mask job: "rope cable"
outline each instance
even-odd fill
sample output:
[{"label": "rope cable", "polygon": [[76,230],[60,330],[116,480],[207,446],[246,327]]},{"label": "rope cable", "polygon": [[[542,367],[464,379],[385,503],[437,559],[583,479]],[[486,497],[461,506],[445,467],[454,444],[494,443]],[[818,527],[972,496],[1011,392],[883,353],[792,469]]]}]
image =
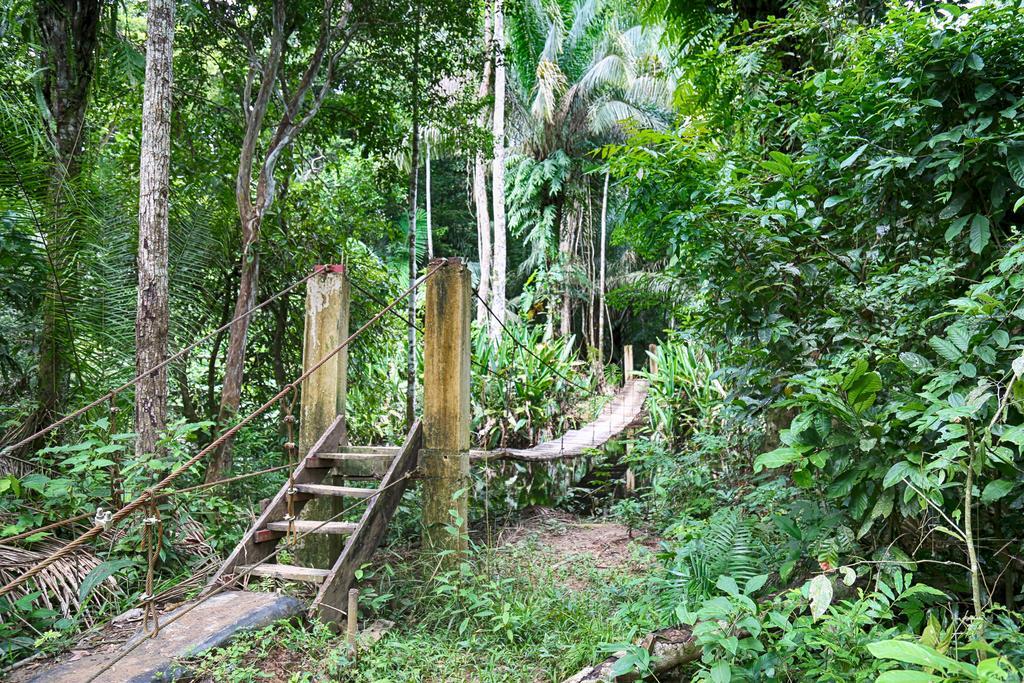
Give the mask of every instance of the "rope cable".
[{"label": "rope cable", "polygon": [[314,271],[255,306],[182,349],[144,373],[135,377],[91,402],[32,434],[12,444],[4,446],[0,453],[5,457],[12,457],[10,453],[32,442],[91,409],[111,399],[123,391],[136,384],[144,378],[174,362],[217,334],[227,329],[235,323],[247,317],[288,293],[321,272]]},{"label": "rope cable", "polygon": [[90,529],[0,588],[0,597],[4,596],[62,558],[67,556],[111,526],[118,524],[142,506],[150,495],[157,493],[175,480],[182,474],[230,439],[245,426],[299,386],[304,381],[377,321],[412,292],[436,273],[445,264],[441,263],[413,282],[409,288],[393,300],[387,307],[376,314],[362,326],[310,368],[302,373],[294,382],[288,384],[267,401],[223,433],[215,440],[151,487],[146,492],[111,515],[103,525],[95,525]]}]

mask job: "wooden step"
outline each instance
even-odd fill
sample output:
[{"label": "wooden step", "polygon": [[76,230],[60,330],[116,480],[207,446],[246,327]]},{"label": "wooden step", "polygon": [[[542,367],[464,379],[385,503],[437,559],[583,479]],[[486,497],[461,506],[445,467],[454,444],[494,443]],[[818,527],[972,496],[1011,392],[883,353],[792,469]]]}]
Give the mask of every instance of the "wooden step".
[{"label": "wooden step", "polygon": [[394,458],[393,454],[383,453],[354,453],[342,451],[324,452],[305,459],[307,466],[319,468],[328,467],[337,467],[343,476],[381,478],[386,473]]},{"label": "wooden step", "polygon": [[308,494],[319,496],[351,497],[355,498],[367,498],[377,493],[377,489],[328,485],[324,484],[297,484],[295,488],[298,492]]},{"label": "wooden step", "polygon": [[[358,528],[358,524],[345,522],[324,522],[312,520],[294,520],[294,528],[297,533],[307,533],[345,535],[350,535]],[[277,521],[269,522],[266,528],[271,531],[282,533],[287,533],[289,529],[289,521]]]},{"label": "wooden step", "polygon": [[341,454],[364,455],[383,455],[393,457],[399,454],[401,450],[401,446],[347,446],[338,448],[337,452]]},{"label": "wooden step", "polygon": [[292,581],[300,581],[320,584],[330,574],[330,570],[280,564],[268,564],[257,565],[243,565],[238,568],[239,573],[247,573],[252,576],[277,578]]}]

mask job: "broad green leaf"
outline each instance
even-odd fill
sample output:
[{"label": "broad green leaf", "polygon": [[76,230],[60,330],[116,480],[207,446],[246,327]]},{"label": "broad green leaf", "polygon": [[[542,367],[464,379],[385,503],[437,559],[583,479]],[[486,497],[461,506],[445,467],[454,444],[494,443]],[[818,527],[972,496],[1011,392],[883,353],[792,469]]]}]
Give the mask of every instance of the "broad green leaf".
[{"label": "broad green leaf", "polygon": [[989,482],[985,487],[981,496],[981,502],[987,504],[996,501],[1010,493],[1014,486],[1014,482],[1004,479],[1000,479]]},{"label": "broad green leaf", "polygon": [[749,578],[744,587],[744,592],[746,595],[750,595],[761,589],[765,584],[768,578],[769,578],[767,574],[763,574]]},{"label": "broad green leaf", "polygon": [[839,168],[844,169],[850,166],[856,162],[868,147],[868,143],[865,143],[849,156],[840,163]]},{"label": "broad green leaf", "polygon": [[831,581],[828,576],[821,574],[816,576],[810,581],[808,591],[812,616],[815,620],[823,616],[832,602],[833,594],[833,587]]},{"label": "broad green leaf", "polygon": [[713,683],[730,683],[731,679],[731,667],[728,661],[720,660],[713,665],[710,670],[710,677]]},{"label": "broad green leaf", "polygon": [[963,230],[972,214],[968,214],[953,221],[947,229],[944,236],[945,240],[949,242],[956,238]]},{"label": "broad green leaf", "polygon": [[868,644],[867,648],[872,655],[880,659],[889,659],[930,668],[951,672],[956,671],[964,671],[965,665],[941,654],[932,648],[915,642],[891,639]]},{"label": "broad green leaf", "polygon": [[737,582],[731,576],[720,576],[716,583],[716,587],[728,594],[732,596],[740,595],[740,591]]},{"label": "broad green leaf", "polygon": [[990,223],[988,218],[980,214],[975,214],[971,222],[969,241],[969,246],[972,252],[976,254],[980,254],[988,243],[990,238]]},{"label": "broad green leaf", "polygon": [[773,469],[787,465],[802,460],[802,453],[796,449],[789,447],[782,447],[770,452],[759,455],[755,460],[754,465],[754,471],[759,472],[765,468]]},{"label": "broad green leaf", "polygon": [[882,672],[876,679],[876,683],[931,683],[941,681],[942,678],[922,671],[904,670]]},{"label": "broad green leaf", "polygon": [[[1018,186],[1024,188],[1024,148],[1020,147],[1014,147],[1008,152],[1007,159],[1007,167],[1011,177]],[[1023,196],[1017,203],[1019,204],[1024,200]],[[1015,206],[1015,211],[1019,208]]]},{"label": "broad green leaf", "polygon": [[910,352],[903,352],[899,354],[900,361],[910,370],[918,374],[922,374],[931,370],[933,367],[932,363],[926,358],[916,353]]},{"label": "broad green leaf", "polygon": [[976,71],[981,71],[984,67],[984,61],[981,56],[976,53],[972,52],[968,57],[966,62],[968,66],[972,69]]},{"label": "broad green leaf", "polygon": [[1024,425],[1015,425],[1004,431],[1000,437],[1001,441],[1007,441],[1018,446],[1024,446]]},{"label": "broad green leaf", "polygon": [[956,362],[960,360],[961,356],[961,352],[954,344],[947,340],[939,337],[934,336],[929,339],[929,344],[936,352],[940,356],[950,362]]}]

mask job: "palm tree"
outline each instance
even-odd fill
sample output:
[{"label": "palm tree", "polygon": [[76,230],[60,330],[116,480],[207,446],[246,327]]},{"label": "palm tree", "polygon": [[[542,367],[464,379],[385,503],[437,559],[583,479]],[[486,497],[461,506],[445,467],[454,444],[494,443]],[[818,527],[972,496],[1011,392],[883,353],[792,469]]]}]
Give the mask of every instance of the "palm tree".
[{"label": "palm tree", "polygon": [[[585,173],[587,163],[598,148],[621,137],[629,126],[661,128],[668,123],[674,86],[668,57],[659,45],[661,29],[639,25],[634,15],[596,0],[584,0],[567,9],[562,2],[535,0],[521,4],[510,18],[507,57],[511,80],[513,147],[518,153],[510,159],[510,229],[527,240],[531,252],[523,267],[540,271],[537,281],[548,285],[546,308],[550,327],[554,309],[560,309],[560,332],[566,336],[571,331],[573,283],[584,284],[587,280],[574,262],[574,254],[580,242],[585,224],[583,215],[592,215],[588,193],[580,190],[591,181]],[[607,204],[607,183],[602,203]],[[603,290],[598,296],[602,308]]]}]

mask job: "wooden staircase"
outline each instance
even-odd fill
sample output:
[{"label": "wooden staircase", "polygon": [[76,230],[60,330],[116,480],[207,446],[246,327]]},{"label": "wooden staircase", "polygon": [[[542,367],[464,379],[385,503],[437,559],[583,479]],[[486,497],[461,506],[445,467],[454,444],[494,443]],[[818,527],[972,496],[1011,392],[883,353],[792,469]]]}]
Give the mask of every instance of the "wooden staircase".
[{"label": "wooden staircase", "polygon": [[[293,512],[297,516],[307,501],[324,496],[366,500],[366,507],[359,522],[296,520],[287,520],[289,483],[285,483],[230,555],[211,581],[211,586],[229,582],[240,576],[270,577],[319,584],[319,590],[309,609],[309,614],[327,622],[337,622],[345,613],[348,591],[360,566],[367,562],[385,535],[387,527],[409,483],[409,476],[416,466],[418,454],[422,447],[422,426],[416,421],[401,447],[349,447],[340,445],[345,437],[344,416],[339,416],[314,445],[293,473]],[[314,568],[268,562],[278,544],[289,532],[291,523],[296,533],[334,534],[347,536],[344,548],[331,568]],[[379,482],[375,488],[340,486],[324,483],[333,472],[351,478],[374,480]]]}]

